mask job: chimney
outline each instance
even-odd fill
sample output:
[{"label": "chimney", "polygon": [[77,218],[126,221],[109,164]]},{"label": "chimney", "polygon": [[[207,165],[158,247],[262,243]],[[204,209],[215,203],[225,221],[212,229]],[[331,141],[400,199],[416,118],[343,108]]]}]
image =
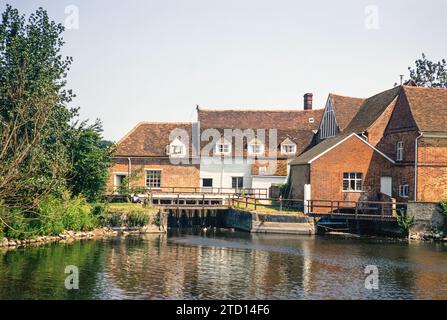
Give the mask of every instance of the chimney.
[{"label": "chimney", "polygon": [[311,93],[306,93],[304,96],[304,110],[312,110],[313,94]]}]

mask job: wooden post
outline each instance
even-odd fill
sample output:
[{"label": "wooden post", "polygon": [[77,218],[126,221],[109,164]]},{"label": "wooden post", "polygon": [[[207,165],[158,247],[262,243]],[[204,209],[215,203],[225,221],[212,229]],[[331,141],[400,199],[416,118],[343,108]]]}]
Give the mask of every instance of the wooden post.
[{"label": "wooden post", "polygon": [[282,195],[281,194],[279,198],[280,206],[280,211],[282,211],[283,203]]},{"label": "wooden post", "polygon": [[179,215],[180,213],[179,202],[180,194],[177,194],[177,211]]},{"label": "wooden post", "polygon": [[254,198],[254,209],[256,212],[257,208],[257,200],[255,196]]},{"label": "wooden post", "polygon": [[248,197],[246,197],[245,200],[245,207],[247,210],[248,206]]},{"label": "wooden post", "polygon": [[355,218],[357,221],[358,217],[358,202],[355,202]]}]

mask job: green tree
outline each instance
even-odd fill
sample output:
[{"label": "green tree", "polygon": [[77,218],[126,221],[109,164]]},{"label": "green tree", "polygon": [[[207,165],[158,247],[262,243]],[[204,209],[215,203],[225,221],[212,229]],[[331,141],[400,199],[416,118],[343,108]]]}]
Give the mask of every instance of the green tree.
[{"label": "green tree", "polygon": [[419,86],[431,87],[436,88],[447,88],[447,63],[445,59],[437,62],[431,61],[427,59],[425,54],[422,52],[422,58],[416,60],[414,68],[410,67],[408,68],[410,73],[410,78]]},{"label": "green tree", "polygon": [[105,143],[102,139],[102,123],[98,120],[92,125],[88,126],[83,122],[78,128],[74,129],[70,145],[70,149],[72,152],[72,160],[73,162],[71,175],[68,180],[68,187],[74,195],[83,194],[90,201],[98,200],[100,196],[105,193],[108,175],[108,170],[111,160],[111,154],[113,150],[113,145]]},{"label": "green tree", "polygon": [[77,110],[68,108],[67,105],[74,96],[70,90],[65,89],[67,72],[73,59],[61,56],[60,51],[64,43],[60,35],[64,29],[62,25],[49,20],[46,11],[40,8],[30,16],[27,23],[24,15],[20,15],[18,11],[7,4],[0,25],[0,197],[7,206],[35,207],[42,196],[64,185],[64,178],[69,170],[65,131],[70,129],[69,121],[77,114]]}]

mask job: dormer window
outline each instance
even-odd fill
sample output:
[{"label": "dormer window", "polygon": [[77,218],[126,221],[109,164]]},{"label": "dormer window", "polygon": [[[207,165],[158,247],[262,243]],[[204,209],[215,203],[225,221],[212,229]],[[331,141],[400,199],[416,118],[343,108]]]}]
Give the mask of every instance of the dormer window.
[{"label": "dormer window", "polygon": [[215,154],[219,155],[223,155],[230,154],[231,152],[231,143],[224,139],[221,139],[220,141],[216,143],[215,148]]},{"label": "dormer window", "polygon": [[180,155],[184,154],[184,146],[171,146],[171,149],[170,154],[173,155]]},{"label": "dormer window", "polygon": [[290,144],[286,144],[282,145],[282,153],[285,154],[295,154],[296,152],[296,145]]},{"label": "dormer window", "polygon": [[252,155],[260,155],[264,153],[264,144],[261,142],[257,140],[253,140],[248,146],[248,153]]},{"label": "dormer window", "polygon": [[281,144],[281,153],[287,155],[297,154],[296,153],[297,148],[295,143],[289,138],[286,138]]},{"label": "dormer window", "polygon": [[316,120],[312,117],[310,118],[309,119],[309,123],[314,123],[315,121]]},{"label": "dormer window", "polygon": [[177,138],[171,143],[171,144],[167,146],[167,154],[172,157],[182,157],[186,156],[186,148],[184,144]]}]

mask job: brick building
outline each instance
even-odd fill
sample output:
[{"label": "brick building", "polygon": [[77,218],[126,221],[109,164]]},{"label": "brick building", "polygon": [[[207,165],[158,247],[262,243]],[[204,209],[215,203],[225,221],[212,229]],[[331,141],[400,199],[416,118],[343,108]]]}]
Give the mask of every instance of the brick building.
[{"label": "brick building", "polygon": [[[358,111],[344,131],[324,140],[300,156],[292,162],[291,176],[292,188],[291,196],[303,199],[305,183],[311,185],[311,197],[318,197],[322,200],[366,199],[377,200],[383,195],[395,198],[399,201],[439,201],[447,197],[447,89],[437,89],[408,86],[399,86],[364,100]],[[360,190],[344,190],[346,185],[352,182],[351,176],[361,184]],[[363,145],[359,143],[359,137],[365,141]],[[315,158],[319,161],[309,161]],[[354,181],[356,189],[358,185]]]},{"label": "brick building", "polygon": [[192,134],[196,131],[196,126],[192,123],[157,123],[143,122],[138,124],[123,138],[117,144],[117,149],[113,158],[109,176],[108,190],[111,194],[126,181],[129,187],[134,188],[161,190],[174,186],[181,187],[190,187],[199,186],[200,178],[200,167],[193,158]]}]

